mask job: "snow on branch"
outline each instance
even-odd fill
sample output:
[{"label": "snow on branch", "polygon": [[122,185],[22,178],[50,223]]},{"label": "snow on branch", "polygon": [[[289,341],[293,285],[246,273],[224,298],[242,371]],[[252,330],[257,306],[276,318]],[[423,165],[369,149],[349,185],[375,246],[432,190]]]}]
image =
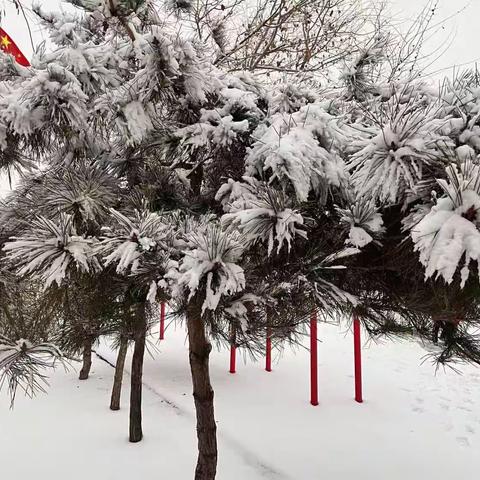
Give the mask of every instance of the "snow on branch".
[{"label": "snow on branch", "polygon": [[107,254],[104,260],[106,266],[116,262],[117,266],[116,269],[117,273],[126,273],[129,269],[133,274],[139,270],[141,258],[144,253],[152,251],[159,248],[166,248],[165,243],[171,231],[170,227],[163,221],[162,217],[155,213],[146,211],[135,211],[132,219],[113,209],[109,210],[115,222],[113,227],[104,229],[104,236],[98,249],[102,253]]},{"label": "snow on branch", "polygon": [[418,182],[422,180],[429,168],[440,163],[441,149],[452,145],[451,139],[441,133],[441,129],[445,126],[446,120],[439,117],[440,107],[434,104],[425,106],[420,96],[412,93],[407,101],[401,98],[404,93],[400,92],[386,104],[385,111],[380,114],[380,126],[373,138],[364,141],[364,146],[350,159],[349,168],[353,171],[352,181],[359,195],[379,200],[380,202],[393,204],[404,201],[409,191],[414,190]]},{"label": "snow on branch", "polygon": [[383,221],[381,214],[376,206],[373,200],[366,201],[361,199],[349,204],[347,208],[335,208],[340,215],[340,222],[346,225],[349,229],[349,236],[346,243],[358,248],[362,248],[373,241],[384,232]]},{"label": "snow on branch", "polygon": [[38,217],[31,222],[31,226],[26,233],[7,242],[3,249],[6,253],[7,260],[18,269],[17,274],[22,275],[32,274],[42,280],[46,289],[55,282],[59,286],[67,275],[69,268],[75,267],[84,272],[99,271],[101,267],[93,252],[92,244],[95,239],[77,235],[73,225],[72,216],[65,214],[60,214],[57,223],[44,217]]},{"label": "snow on branch", "polygon": [[34,345],[27,340],[23,339],[16,341],[12,341],[0,334],[0,390],[7,383],[12,408],[13,406],[18,388],[22,389],[28,397],[32,397],[39,392],[45,392],[45,388],[48,384],[43,370],[54,368],[59,362],[65,365],[65,361],[61,352],[58,348],[49,343],[42,343]]},{"label": "snow on branch", "polygon": [[[287,206],[287,199],[284,193],[271,187],[263,182],[251,178],[240,187],[236,186],[234,182],[228,183],[233,188],[230,197],[234,198],[235,189],[241,188],[241,194],[227,206],[228,212],[222,218],[222,223],[226,226],[232,225],[239,229],[246,244],[250,245],[260,241],[268,244],[268,256],[272,253],[275,243],[277,247],[277,254],[285,243],[289,251],[292,240],[298,235],[306,239],[306,231],[302,229],[303,219],[300,213]],[[219,199],[228,192],[225,187],[216,194]]]},{"label": "snow on branch", "polygon": [[337,120],[322,109],[320,104],[311,104],[290,115],[278,113],[271,118],[269,124],[261,124],[254,133],[256,140],[246,159],[246,175],[268,178],[271,183],[277,181],[284,185],[291,185],[294,189],[298,201],[306,201],[311,190],[320,193],[330,186],[340,186],[346,179],[346,169],[343,161],[338,153],[338,148],[345,142],[346,137]]},{"label": "snow on branch", "polygon": [[57,130],[60,125],[64,128],[68,127],[75,131],[85,130],[87,126],[87,96],[83,91],[77,77],[66,68],[55,62],[47,63],[45,70],[38,70],[35,75],[22,81],[15,87],[2,85],[0,99],[0,122],[7,126],[11,133],[25,137],[39,131],[48,124],[54,126]]},{"label": "snow on branch", "polygon": [[425,277],[429,278],[433,276],[442,277],[448,283],[452,283],[455,274],[463,258],[464,263],[460,271],[462,289],[470,274],[470,261],[480,262],[480,233],[478,228],[480,224],[480,167],[472,162],[467,161],[458,165],[452,164],[447,167],[447,180],[437,180],[445,194],[411,230],[411,237],[415,245],[414,249],[420,253],[420,262],[425,266]]},{"label": "snow on branch", "polygon": [[222,296],[228,296],[242,291],[245,287],[245,278],[243,269],[238,264],[244,251],[237,232],[229,230],[222,230],[218,224],[210,224],[202,231],[188,235],[190,249],[186,251],[180,264],[178,272],[171,272],[170,276],[180,290],[187,290],[190,299],[200,290],[204,288],[205,298],[202,308],[202,312],[208,309],[215,310]]}]

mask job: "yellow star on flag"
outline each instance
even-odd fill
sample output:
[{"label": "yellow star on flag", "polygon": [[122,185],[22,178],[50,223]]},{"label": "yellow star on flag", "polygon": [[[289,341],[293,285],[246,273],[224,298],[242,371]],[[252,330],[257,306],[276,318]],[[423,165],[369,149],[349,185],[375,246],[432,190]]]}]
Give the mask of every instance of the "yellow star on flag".
[{"label": "yellow star on flag", "polygon": [[7,48],[11,45],[11,43],[7,36],[2,36],[1,39],[1,45]]}]

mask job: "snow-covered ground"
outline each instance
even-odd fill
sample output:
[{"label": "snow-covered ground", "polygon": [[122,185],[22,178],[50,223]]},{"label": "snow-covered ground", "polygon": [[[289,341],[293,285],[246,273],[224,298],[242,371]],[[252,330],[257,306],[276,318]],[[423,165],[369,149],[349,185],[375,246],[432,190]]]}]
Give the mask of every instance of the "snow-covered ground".
[{"label": "snow-covered ground", "polygon": [[[220,451],[218,480],[288,479],[293,480],[384,480],[427,479],[444,480],[473,478],[480,469],[480,369],[465,367],[461,376],[451,371],[436,373],[430,363],[421,364],[424,352],[418,345],[410,343],[368,344],[364,349],[364,404],[353,402],[352,353],[351,334],[331,325],[320,325],[320,405],[314,408],[308,404],[308,352],[302,349],[284,354],[275,364],[273,373],[265,373],[262,363],[239,360],[235,376],[228,373],[228,351],[213,354],[211,370],[215,389]],[[127,440],[127,388],[124,392],[122,410],[114,413],[108,410],[112,368],[96,357],[90,381],[79,382],[74,372],[57,371],[52,378],[49,393],[30,400],[19,397],[14,410],[9,410],[6,395],[0,394],[0,450],[1,478],[64,480],[155,479],[180,480],[193,478],[196,450],[194,415],[184,331],[170,327],[153,358],[146,359],[144,402],[144,442],[130,445]],[[113,361],[114,355],[103,345],[98,350]]]}]

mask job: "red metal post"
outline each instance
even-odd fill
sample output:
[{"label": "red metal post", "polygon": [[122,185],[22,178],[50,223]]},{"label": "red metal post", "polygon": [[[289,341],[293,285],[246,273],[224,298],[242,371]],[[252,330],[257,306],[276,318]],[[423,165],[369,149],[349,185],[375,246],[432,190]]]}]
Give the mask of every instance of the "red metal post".
[{"label": "red metal post", "polygon": [[230,366],[229,373],[233,374],[236,373],[236,348],[234,344],[231,345],[230,354]]},{"label": "red metal post", "polygon": [[272,371],[271,364],[271,351],[272,347],[271,338],[271,331],[270,327],[267,327],[266,349],[266,365],[265,369],[268,373]]},{"label": "red metal post", "polygon": [[163,340],[164,338],[165,324],[165,311],[166,307],[165,302],[161,302],[160,311],[160,340]]},{"label": "red metal post", "polygon": [[236,326],[232,325],[231,329],[230,360],[230,364],[229,373],[233,374],[236,373],[236,334],[235,327]]},{"label": "red metal post", "polygon": [[360,321],[356,315],[354,315],[353,323],[354,333],[354,359],[355,381],[355,400],[359,403],[363,403],[362,388],[362,372],[361,349],[361,340]]},{"label": "red metal post", "polygon": [[314,406],[316,406],[319,404],[318,399],[318,368],[317,345],[317,314],[315,310],[311,312],[310,325],[310,355],[311,397],[310,403]]}]

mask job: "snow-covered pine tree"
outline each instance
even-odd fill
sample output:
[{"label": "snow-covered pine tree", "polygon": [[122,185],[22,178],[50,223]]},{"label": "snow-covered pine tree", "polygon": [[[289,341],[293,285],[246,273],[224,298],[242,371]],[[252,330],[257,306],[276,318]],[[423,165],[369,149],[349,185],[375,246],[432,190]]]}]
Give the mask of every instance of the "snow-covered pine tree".
[{"label": "snow-covered pine tree", "polygon": [[[378,242],[370,242],[348,270],[352,276],[347,282],[349,290],[360,298],[358,309],[367,320],[366,325],[374,333],[407,333],[420,336],[426,341],[435,340],[439,324],[445,325],[449,333],[442,349],[435,352],[436,360],[444,362],[457,358],[478,362],[480,350],[478,340],[472,332],[478,317],[477,282],[467,280],[471,271],[470,262],[476,261],[475,242],[469,241],[475,233],[475,203],[469,195],[475,195],[476,175],[477,153],[474,149],[476,117],[470,113],[475,110],[475,74],[470,72],[453,82],[445,82],[443,89],[421,81],[404,80],[391,83],[376,84],[367,88],[362,84],[362,95],[347,95],[355,100],[346,105],[351,124],[360,133],[348,158],[355,198],[363,205],[362,210],[381,213],[384,225]],[[366,237],[363,232],[358,240],[375,238],[370,231]],[[353,211],[350,205],[346,219],[351,224]],[[463,205],[463,196],[469,200]],[[416,251],[421,255],[419,264]],[[461,217],[457,224],[455,217]]]},{"label": "snow-covered pine tree", "polygon": [[[4,214],[13,218],[11,237],[4,247],[10,266],[20,274],[40,279],[47,289],[73,287],[76,276],[101,276],[113,266],[112,278],[124,278],[134,322],[130,424],[130,441],[142,439],[141,414],[141,383],[148,303],[175,294],[174,302],[185,306],[190,342],[194,396],[197,409],[200,452],[196,478],[214,478],[216,469],[216,447],[213,396],[208,371],[208,355],[211,348],[207,333],[208,325],[223,325],[208,311],[216,311],[221,297],[238,293],[243,285],[242,268],[236,265],[242,252],[236,235],[222,232],[215,214],[219,209],[214,197],[223,180],[219,171],[239,180],[248,136],[264,112],[259,108],[259,89],[252,80],[223,74],[202,57],[190,43],[172,31],[173,26],[147,9],[145,2],[74,2],[86,12],[50,14],[35,10],[50,31],[54,49],[38,51],[31,70],[23,70],[3,81],[5,107],[1,120],[4,133],[40,172],[30,173],[7,202]],[[93,183],[82,182],[81,170],[102,172]],[[205,132],[197,145],[196,127]],[[60,175],[62,179],[52,187],[50,179]],[[34,203],[23,207],[24,198],[32,198]],[[28,212],[29,222],[22,222],[22,212]],[[31,196],[31,188],[39,192]]]},{"label": "snow-covered pine tree", "polygon": [[405,232],[409,234],[414,249],[419,255],[419,259],[424,268],[425,282],[436,284],[436,290],[445,292],[445,311],[437,314],[433,320],[433,330],[438,332],[441,324],[445,334],[447,347],[440,355],[440,361],[447,361],[458,356],[468,361],[480,362],[480,344],[473,331],[478,322],[478,250],[480,243],[478,236],[477,201],[479,189],[479,144],[477,140],[479,128],[477,115],[478,105],[478,76],[476,71],[467,71],[451,81],[446,81],[437,96],[437,103],[440,107],[440,117],[443,121],[442,132],[449,140],[441,150],[441,168],[425,176],[416,189],[415,201],[403,221]]},{"label": "snow-covered pine tree", "polygon": [[[133,47],[131,39],[118,36],[116,19],[95,7],[91,13],[45,13],[39,8],[34,9],[43,25],[50,31],[54,47],[50,52],[41,47],[36,53],[32,69],[8,68],[2,83],[4,108],[1,122],[5,141],[16,147],[20,159],[28,159],[30,170],[21,163],[23,179],[17,189],[5,203],[2,214],[10,229],[10,241],[5,247],[8,265],[17,269],[17,274],[39,278],[49,291],[56,290],[62,299],[62,316],[76,319],[67,323],[69,327],[59,342],[71,347],[83,330],[85,343],[84,354],[85,364],[80,376],[87,378],[91,353],[91,341],[100,334],[109,332],[111,325],[104,325],[106,316],[108,322],[125,313],[125,303],[129,302],[125,282],[117,288],[119,276],[102,266],[102,258],[96,250],[102,225],[109,222],[109,207],[118,206],[121,191],[129,195],[123,177],[116,174],[111,164],[106,161],[114,150],[115,136],[101,135],[107,130],[99,128],[102,114],[96,103],[105,92],[117,87],[131,76],[127,67]],[[91,298],[105,300],[102,308]],[[139,399],[136,398],[135,411],[139,412]],[[6,59],[5,66],[11,66],[11,60]]]},{"label": "snow-covered pine tree", "polygon": [[48,295],[43,295],[38,286],[35,282],[18,281],[6,270],[2,269],[0,275],[0,387],[7,387],[13,407],[18,389],[23,390],[27,396],[32,397],[39,392],[44,392],[48,384],[44,370],[62,364],[66,366],[63,354],[55,344],[58,338],[59,315],[57,310]]}]

